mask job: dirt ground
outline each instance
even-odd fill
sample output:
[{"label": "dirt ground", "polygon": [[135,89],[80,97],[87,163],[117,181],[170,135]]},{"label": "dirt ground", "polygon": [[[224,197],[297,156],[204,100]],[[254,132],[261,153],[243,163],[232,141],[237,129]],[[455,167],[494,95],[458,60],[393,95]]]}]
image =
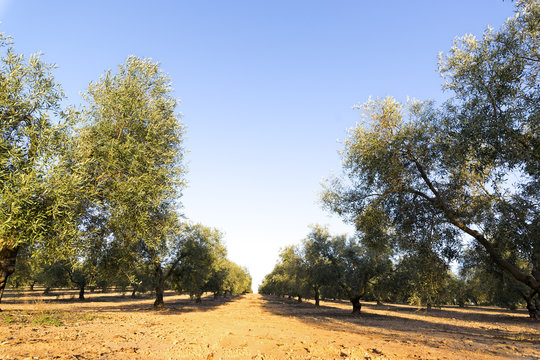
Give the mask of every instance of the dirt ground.
[{"label": "dirt ground", "polygon": [[362,315],[352,316],[347,302],[322,302],[320,309],[309,303],[298,304],[291,300],[253,294],[218,300],[208,297],[198,306],[184,296],[169,294],[165,297],[166,307],[159,312],[151,308],[152,299],[123,297],[119,294],[101,293],[88,294],[86,302],[75,301],[76,292],[59,294],[43,297],[38,291],[19,293],[7,291],[0,306],[0,359],[257,359],[531,359],[540,359],[540,322],[529,319],[524,311],[511,311],[488,307],[471,307],[467,308],[447,307],[426,312],[410,306],[363,304]]}]

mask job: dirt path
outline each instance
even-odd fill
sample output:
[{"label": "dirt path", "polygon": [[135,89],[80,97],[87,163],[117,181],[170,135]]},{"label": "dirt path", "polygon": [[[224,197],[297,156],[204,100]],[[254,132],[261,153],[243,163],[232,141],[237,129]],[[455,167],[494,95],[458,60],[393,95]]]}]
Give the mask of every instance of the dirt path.
[{"label": "dirt path", "polygon": [[527,319],[523,313],[485,308],[436,310],[427,314],[407,306],[385,306],[365,305],[361,317],[351,317],[348,304],[328,302],[318,309],[311,304],[299,304],[279,298],[248,295],[224,301],[204,300],[202,305],[196,306],[184,297],[170,296],[166,298],[167,308],[162,311],[150,310],[151,299],[121,299],[117,296],[94,295],[93,301],[81,302],[59,299],[51,302],[9,297],[2,304],[3,311],[0,315],[0,359],[443,359],[507,359],[511,358],[540,359],[540,324]]}]

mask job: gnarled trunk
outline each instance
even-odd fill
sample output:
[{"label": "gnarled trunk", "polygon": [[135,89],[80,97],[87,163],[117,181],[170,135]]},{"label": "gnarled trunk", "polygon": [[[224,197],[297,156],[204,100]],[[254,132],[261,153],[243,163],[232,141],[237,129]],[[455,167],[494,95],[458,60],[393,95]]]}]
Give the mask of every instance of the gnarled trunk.
[{"label": "gnarled trunk", "polygon": [[360,296],[357,296],[350,299],[351,303],[352,303],[353,309],[352,313],[355,314],[360,314],[361,310]]},{"label": "gnarled trunk", "polygon": [[85,284],[80,284],[79,287],[79,300],[85,300]]},{"label": "gnarled trunk", "polygon": [[4,246],[0,250],[0,303],[2,298],[2,297],[8,278],[15,270],[16,259],[18,251],[17,247],[13,248]]},{"label": "gnarled trunk", "polygon": [[155,290],[156,298],[154,304],[154,308],[158,309],[163,308],[164,304],[164,299],[163,301],[164,293],[164,280],[163,271],[161,265],[161,264],[155,266]]},{"label": "gnarled trunk", "polygon": [[318,288],[314,288],[314,294],[315,306],[318,307],[320,306],[320,297],[319,290]]},{"label": "gnarled trunk", "polygon": [[530,318],[536,319],[540,319],[540,299],[537,295],[537,291],[533,291],[530,295],[526,295],[522,293],[522,295],[526,302],[526,306],[529,313]]},{"label": "gnarled trunk", "polygon": [[540,319],[540,300],[536,299],[532,299],[529,301],[527,301],[527,309],[529,313],[530,318],[536,319]]}]

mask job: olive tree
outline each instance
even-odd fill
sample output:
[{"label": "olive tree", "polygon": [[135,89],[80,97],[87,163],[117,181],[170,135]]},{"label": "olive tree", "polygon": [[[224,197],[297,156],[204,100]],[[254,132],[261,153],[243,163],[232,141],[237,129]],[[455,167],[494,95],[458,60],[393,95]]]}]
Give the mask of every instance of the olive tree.
[{"label": "olive tree", "polygon": [[[456,249],[456,241],[470,239],[478,245],[477,250],[487,255],[494,264],[527,287],[534,297],[540,290],[540,213],[539,209],[540,171],[540,107],[538,71],[540,67],[540,6],[538,0],[519,1],[516,13],[497,32],[489,28],[480,40],[470,35],[458,39],[448,55],[441,56],[440,71],[447,81],[445,87],[455,94],[445,106],[438,108],[431,102],[412,101],[405,106],[390,98],[369,101],[361,106],[367,121],[351,129],[343,153],[344,177],[328,182],[322,199],[327,207],[358,225],[376,209],[388,224],[386,231],[390,236],[379,238],[378,242],[386,242],[398,249],[411,249],[419,229],[429,222],[437,236],[431,240],[440,248]],[[530,316],[540,317],[540,308],[536,308]]]},{"label": "olive tree", "polygon": [[296,246],[287,246],[280,252],[278,261],[271,273],[267,274],[259,288],[259,292],[265,294],[280,295],[287,295],[290,297],[297,297],[297,302],[302,302],[302,299],[309,296],[311,292],[309,283],[307,282],[306,269],[303,261],[300,247]]},{"label": "olive tree", "polygon": [[224,257],[222,257],[217,259],[214,265],[214,268],[205,286],[205,291],[213,292],[216,299],[220,294],[225,296],[229,294],[234,296],[243,293],[251,293],[252,279],[248,271],[237,264]]},{"label": "olive tree", "polygon": [[207,286],[206,286],[215,271],[218,270],[219,260],[225,257],[226,251],[222,243],[222,234],[217,230],[198,224],[185,224],[182,229],[182,233],[178,256],[179,263],[172,273],[172,281],[179,292],[186,292],[198,302],[201,302],[201,297]]},{"label": "olive tree", "polygon": [[305,276],[305,280],[312,291],[316,306],[319,306],[320,302],[321,292],[323,288],[328,287],[335,283],[338,276],[336,273],[337,270],[329,257],[331,235],[327,229],[320,226],[314,226],[308,237],[304,241],[302,245],[302,259]]},{"label": "olive tree", "polygon": [[345,235],[337,236],[331,236],[326,228],[314,226],[311,232],[300,246],[288,246],[280,253],[280,260],[276,265],[272,272],[265,277],[263,282],[258,291],[265,294],[297,296],[299,303],[305,297],[312,295],[315,300],[315,306],[319,305],[320,295],[336,298],[347,298],[353,306],[353,313],[360,313],[361,309],[360,301],[365,295],[376,279],[387,273],[392,267],[388,252],[372,250],[365,246],[359,238],[349,238]]},{"label": "olive tree", "polygon": [[37,54],[27,58],[16,53],[10,40],[2,34],[0,38],[0,233],[0,301],[8,278],[15,269],[17,254],[22,250],[31,257],[34,252],[46,253],[52,257],[63,257],[66,253],[70,253],[77,233],[74,211],[79,180],[69,169],[70,165],[62,159],[68,143],[70,123],[62,119],[60,104],[63,95],[52,74],[53,67],[43,62]]},{"label": "olive tree", "polygon": [[118,69],[117,73],[107,72],[96,82],[90,84],[84,96],[87,104],[81,112],[84,125],[78,132],[78,146],[75,157],[77,161],[85,164],[84,170],[93,191],[91,199],[85,207],[82,223],[90,228],[95,220],[100,217],[100,235],[109,242],[115,242],[126,250],[123,254],[131,254],[131,259],[142,259],[152,266],[156,296],[155,307],[162,307],[165,280],[170,274],[163,271],[168,259],[173,266],[180,260],[169,257],[177,247],[178,219],[176,208],[183,182],[184,169],[181,162],[183,155],[182,141],[183,127],[176,112],[177,100],[173,97],[169,78],[162,73],[158,64],[149,60],[130,56]]}]

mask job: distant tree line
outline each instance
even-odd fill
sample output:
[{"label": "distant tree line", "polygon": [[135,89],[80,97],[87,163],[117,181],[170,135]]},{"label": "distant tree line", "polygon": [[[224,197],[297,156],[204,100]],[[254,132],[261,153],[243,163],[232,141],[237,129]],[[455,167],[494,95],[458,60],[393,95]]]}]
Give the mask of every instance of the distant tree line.
[{"label": "distant tree line", "polygon": [[271,273],[267,274],[258,289],[259,293],[294,298],[299,302],[308,299],[313,299],[316,307],[320,305],[320,300],[346,300],[351,302],[353,313],[361,313],[361,301],[374,301],[378,304],[389,303],[402,303],[411,304],[428,309],[444,305],[456,305],[462,307],[472,305],[494,305],[511,309],[527,306],[523,295],[528,290],[503,272],[496,268],[487,269],[479,264],[473,252],[463,254],[458,273],[452,271],[449,260],[426,245],[413,251],[403,252],[397,255],[388,248],[383,251],[370,247],[357,238],[344,235],[332,236],[326,228],[316,225],[300,245],[286,247],[281,252],[277,263]]},{"label": "distant tree line", "polygon": [[[351,299],[356,311],[359,297],[400,301],[413,299],[428,306],[437,303],[482,303],[513,307],[525,304],[531,317],[540,318],[540,5],[537,0],[516,1],[516,13],[498,30],[488,29],[479,40],[470,34],[456,40],[448,55],[440,55],[439,71],[446,80],[444,86],[453,96],[439,108],[431,101],[410,101],[404,105],[391,98],[371,100],[360,106],[365,121],[350,130],[342,151],[343,176],[327,181],[322,197],[323,205],[355,226],[358,234],[353,240],[325,235],[316,227],[302,247],[285,249],[275,270],[265,279],[261,292],[305,296],[310,286],[315,299],[318,292]],[[318,258],[311,258],[312,240],[321,236],[326,239]],[[460,277],[453,276],[448,270],[452,260],[460,264]],[[330,269],[319,273],[321,267]]]},{"label": "distant tree line", "polygon": [[[45,262],[21,252],[18,258],[15,271],[7,283],[14,288],[27,288],[31,290],[37,285],[45,288],[45,295],[54,289],[78,288],[79,292],[79,299],[84,301],[87,290],[131,292],[131,297],[156,290],[154,269],[144,260],[128,261],[113,249],[109,249],[92,258],[64,259],[52,262]],[[208,292],[213,293],[215,299],[219,296],[233,296],[251,292],[252,279],[248,271],[226,258],[226,250],[222,243],[222,236],[219,231],[197,224],[185,224],[181,226],[182,232],[177,244],[179,253],[175,255],[181,260],[173,267],[169,262],[164,268],[166,272],[164,287],[188,295],[197,302],[201,302],[201,296]]]},{"label": "distant tree line", "polygon": [[53,67],[43,62],[37,54],[27,58],[16,53],[10,38],[0,34],[0,301],[8,279],[12,285],[77,286],[81,300],[87,287],[129,286],[136,291],[155,291],[155,307],[163,306],[163,294],[166,286],[188,293],[198,300],[203,292],[208,290],[217,294],[249,292],[251,279],[246,270],[226,259],[220,232],[203,226],[185,223],[178,213],[179,201],[184,184],[183,139],[184,128],[176,109],[177,101],[173,96],[169,78],[152,61],[131,56],[114,72],[108,71],[96,81],[91,83],[83,96],[85,103],[79,107],[63,107],[64,95],[53,75]]}]

